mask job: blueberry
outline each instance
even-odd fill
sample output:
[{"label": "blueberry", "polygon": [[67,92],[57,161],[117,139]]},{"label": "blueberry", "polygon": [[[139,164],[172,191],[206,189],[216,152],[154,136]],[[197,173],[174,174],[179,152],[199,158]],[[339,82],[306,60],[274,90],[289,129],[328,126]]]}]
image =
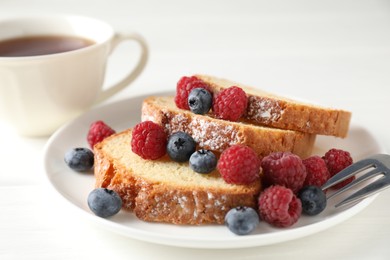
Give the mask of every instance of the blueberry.
[{"label": "blueberry", "polygon": [[203,88],[195,88],[189,93],[188,100],[188,104],[191,111],[196,114],[206,114],[210,109],[212,105],[212,96],[210,92]]},{"label": "blueberry", "polygon": [[216,167],[217,163],[217,159],[214,153],[209,150],[202,149],[193,153],[190,158],[189,161],[190,168],[194,171],[198,173],[206,174],[212,172]]},{"label": "blueberry", "polygon": [[174,133],[169,137],[167,147],[167,152],[170,158],[175,161],[180,162],[184,162],[189,160],[190,156],[194,153],[196,148],[196,144],[193,138],[185,132],[180,131],[175,133]]},{"label": "blueberry", "polygon": [[326,208],[327,202],[326,196],[322,189],[316,186],[305,186],[299,191],[298,196],[301,201],[302,205],[302,212],[306,214],[311,216],[316,215],[320,213]]},{"label": "blueberry", "polygon": [[94,155],[92,151],[90,149],[86,148],[73,148],[65,153],[64,162],[72,169],[79,172],[84,172],[89,170],[93,168],[94,162]]},{"label": "blueberry", "polygon": [[92,212],[96,215],[100,217],[105,218],[112,216],[118,213],[122,206],[122,201],[119,195],[114,191],[109,189],[103,188],[97,188],[90,192],[88,199],[88,205]]},{"label": "blueberry", "polygon": [[238,235],[245,235],[250,233],[256,228],[259,223],[260,222],[258,213],[252,208],[244,206],[240,206],[240,207],[233,208],[230,210],[228,212],[225,216],[225,223],[231,232],[232,232]]}]

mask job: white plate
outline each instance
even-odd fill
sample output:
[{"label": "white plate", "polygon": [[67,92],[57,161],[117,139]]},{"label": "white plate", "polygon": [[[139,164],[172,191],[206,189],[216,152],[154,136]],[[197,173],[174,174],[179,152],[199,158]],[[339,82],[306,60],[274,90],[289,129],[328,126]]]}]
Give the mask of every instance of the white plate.
[{"label": "white plate", "polygon": [[[329,228],[357,214],[374,200],[375,195],[347,208],[334,210],[334,202],[329,200],[329,205],[325,211],[314,217],[302,216],[296,224],[289,228],[281,229],[270,227],[267,223],[262,223],[252,235],[240,236],[234,235],[223,225],[191,226],[180,226],[168,224],[149,223],[138,220],[132,213],[122,211],[110,219],[103,219],[95,216],[89,209],[86,202],[88,194],[94,187],[94,179],[93,174],[77,173],[69,169],[63,160],[64,154],[68,149],[81,146],[88,147],[86,136],[90,123],[97,120],[103,120],[119,132],[140,122],[140,112],[141,104],[145,96],[140,96],[99,107],[90,111],[58,130],[49,140],[44,150],[44,164],[48,180],[54,188],[55,192],[61,195],[77,212],[102,226],[132,238],[150,242],[168,245],[198,248],[239,248],[274,244],[310,235]],[[357,125],[352,125],[349,137],[344,139],[320,136],[316,140],[315,154],[322,155],[329,149],[334,147],[350,151],[355,161],[362,158],[375,153],[383,153],[384,150],[370,133],[364,127]]]}]

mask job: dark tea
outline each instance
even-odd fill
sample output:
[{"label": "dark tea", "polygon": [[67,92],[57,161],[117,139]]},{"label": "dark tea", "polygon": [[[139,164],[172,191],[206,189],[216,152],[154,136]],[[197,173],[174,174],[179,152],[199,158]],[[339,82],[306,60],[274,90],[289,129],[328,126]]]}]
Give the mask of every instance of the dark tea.
[{"label": "dark tea", "polygon": [[32,56],[53,54],[71,51],[86,47],[92,45],[94,42],[88,39],[83,38],[79,37],[67,36],[57,36],[43,35],[41,36],[32,36],[16,38],[0,41],[0,57],[15,57]]}]

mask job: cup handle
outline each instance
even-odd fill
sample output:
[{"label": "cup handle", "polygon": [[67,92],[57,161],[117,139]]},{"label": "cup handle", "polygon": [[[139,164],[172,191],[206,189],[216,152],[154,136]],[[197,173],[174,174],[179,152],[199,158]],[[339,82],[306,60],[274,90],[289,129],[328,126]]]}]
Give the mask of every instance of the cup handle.
[{"label": "cup handle", "polygon": [[148,48],[146,42],[143,37],[138,34],[134,33],[128,34],[117,34],[113,37],[110,53],[122,42],[128,40],[132,41],[136,41],[140,45],[141,49],[141,55],[139,59],[138,63],[134,69],[126,76],[121,80],[117,83],[103,90],[100,94],[95,102],[97,104],[107,99],[122,90],[138,77],[143,70],[147,62],[148,58]]}]

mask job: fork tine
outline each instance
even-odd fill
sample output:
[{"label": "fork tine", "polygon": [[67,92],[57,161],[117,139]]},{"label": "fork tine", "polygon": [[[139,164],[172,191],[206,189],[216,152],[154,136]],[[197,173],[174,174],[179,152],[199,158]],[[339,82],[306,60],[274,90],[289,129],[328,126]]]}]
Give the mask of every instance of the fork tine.
[{"label": "fork tine", "polygon": [[369,196],[370,195],[377,193],[389,187],[390,183],[390,179],[388,178],[383,177],[371,183],[365,187],[351,195],[342,201],[335,205],[335,207],[339,207],[348,203],[350,203],[361,199]]},{"label": "fork tine", "polygon": [[332,177],[322,186],[322,190],[325,190],[338,183],[354,175],[371,167],[373,167],[374,163],[375,162],[371,159],[364,159],[362,160],[357,162],[349,166]]},{"label": "fork tine", "polygon": [[349,189],[353,186],[357,185],[373,177],[378,174],[383,172],[383,170],[380,166],[380,168],[375,168],[372,170],[357,178],[343,187],[339,189],[329,196],[326,198],[329,199],[340,194]]}]

